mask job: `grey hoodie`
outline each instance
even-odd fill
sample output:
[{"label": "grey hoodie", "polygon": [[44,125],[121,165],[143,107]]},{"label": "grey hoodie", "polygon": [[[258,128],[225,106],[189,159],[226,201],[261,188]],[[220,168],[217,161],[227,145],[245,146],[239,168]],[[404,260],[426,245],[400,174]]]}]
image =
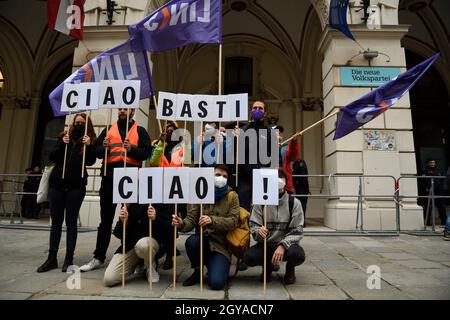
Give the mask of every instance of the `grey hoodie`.
[{"label": "grey hoodie", "polygon": [[[270,231],[267,239],[268,243],[282,244],[287,249],[293,244],[298,244],[303,235],[304,213],[300,201],[295,198],[291,218],[289,211],[289,195],[287,192],[280,198],[278,206],[267,206],[267,229]],[[250,219],[250,228],[253,238],[258,242],[263,242],[264,240],[258,233],[259,228],[264,225],[264,206],[258,205],[254,205]]]}]

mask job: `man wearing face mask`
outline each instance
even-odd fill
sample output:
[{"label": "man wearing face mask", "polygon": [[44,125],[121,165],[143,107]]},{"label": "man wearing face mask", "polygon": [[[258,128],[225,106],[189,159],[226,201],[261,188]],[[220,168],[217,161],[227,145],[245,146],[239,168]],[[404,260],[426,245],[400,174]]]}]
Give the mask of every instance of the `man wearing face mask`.
[{"label": "man wearing face mask", "polygon": [[[256,266],[264,264],[264,239],[267,238],[267,266],[266,281],[270,283],[272,273],[274,266],[279,266],[281,262],[286,261],[286,271],[284,277],[284,284],[292,284],[296,282],[295,267],[302,264],[305,259],[305,253],[299,243],[303,235],[303,228],[304,218],[301,204],[298,199],[290,197],[285,188],[287,176],[283,169],[279,169],[279,202],[278,206],[267,206],[267,228],[264,227],[264,206],[258,205],[254,205],[250,220],[250,230],[254,239],[258,243],[246,251],[243,258],[244,262],[249,266]],[[264,275],[260,275],[262,281]]]},{"label": "man wearing face mask", "polygon": [[[150,157],[150,146],[151,140],[145,128],[139,126],[133,119],[136,110],[123,108],[118,110],[118,121],[113,124],[107,133],[105,128],[99,136],[95,145],[96,158],[104,160],[105,152],[105,148],[107,148],[107,173],[102,178],[100,190],[100,215],[101,221],[98,228],[96,247],[94,253],[94,257],[91,261],[80,268],[82,272],[90,271],[102,267],[106,257],[106,253],[110,242],[112,226],[117,205],[113,203],[113,176],[114,168],[123,168],[126,160],[126,167],[142,167],[142,162]],[[128,134],[126,131],[127,123],[127,111],[129,113]],[[101,171],[103,176],[105,164],[103,160]]]},{"label": "man wearing face mask", "polygon": [[[258,138],[256,145],[252,144],[248,138],[245,139],[245,155],[238,155],[241,157],[245,156],[245,164],[239,164],[238,189],[239,197],[241,206],[250,212],[251,210],[251,203],[252,187],[253,183],[252,178],[253,169],[259,169],[263,167],[270,167],[271,164],[263,164],[260,158],[260,152],[261,144],[267,144],[267,156],[270,157],[271,155],[270,149],[271,145],[271,128],[264,125],[265,111],[265,102],[258,100],[253,103],[251,114],[252,121],[247,125],[240,129],[236,127],[237,135],[239,135],[241,131],[245,132],[249,130],[254,130]],[[256,155],[256,163],[250,163],[250,154]]]},{"label": "man wearing face mask", "polygon": [[181,232],[188,232],[196,228],[196,233],[188,238],[185,243],[186,251],[194,271],[192,275],[183,282],[183,286],[191,286],[200,282],[200,226],[202,226],[204,234],[203,247],[203,251],[204,263],[208,270],[207,281],[212,290],[222,290],[227,284],[231,260],[231,253],[228,248],[226,237],[227,233],[237,227],[239,220],[239,214],[240,208],[238,195],[228,186],[229,171],[226,165],[217,165],[215,168],[215,204],[203,204],[203,214],[200,218],[200,205],[190,205],[187,217],[183,219],[176,215],[172,215],[172,222]]}]

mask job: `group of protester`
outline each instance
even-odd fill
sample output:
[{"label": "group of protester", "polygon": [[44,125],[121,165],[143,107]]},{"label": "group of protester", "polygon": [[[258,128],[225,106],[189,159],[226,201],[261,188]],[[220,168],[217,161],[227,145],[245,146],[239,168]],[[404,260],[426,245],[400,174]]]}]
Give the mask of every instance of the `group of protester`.
[{"label": "group of protester", "polygon": [[[195,230],[186,240],[185,248],[194,273],[183,282],[183,286],[190,286],[200,282],[200,230],[203,230],[203,258],[207,271],[207,282],[212,289],[222,289],[227,285],[232,255],[226,239],[226,234],[239,226],[241,207],[250,212],[250,232],[256,244],[245,251],[242,266],[256,266],[264,264],[263,243],[267,238],[268,247],[266,280],[270,281],[272,273],[283,261],[287,262],[284,280],[286,284],[295,283],[295,267],[302,264],[305,259],[305,252],[299,244],[303,234],[305,202],[291,196],[295,189],[307,194],[309,190],[306,180],[293,180],[293,168],[303,174],[307,173],[306,164],[299,160],[299,149],[298,137],[279,149],[280,159],[278,174],[279,205],[267,207],[267,224],[264,225],[263,205],[252,205],[252,170],[270,166],[259,159],[259,149],[262,143],[270,144],[272,129],[278,129],[278,140],[282,139],[282,127],[270,128],[264,125],[265,106],[263,101],[257,101],[252,105],[251,122],[240,128],[236,126],[233,139],[246,130],[254,129],[266,139],[257,139],[257,145],[246,145],[245,153],[248,160],[250,152],[258,154],[257,162],[253,164],[238,164],[239,182],[237,187],[233,180],[234,165],[228,166],[217,161],[209,162],[201,160],[202,166],[213,166],[215,175],[215,204],[203,204],[202,213],[199,205],[178,205],[166,204],[143,205],[137,204],[126,204],[121,207],[118,221],[112,233],[121,240],[121,245],[114,254],[104,274],[104,285],[113,286],[120,282],[123,267],[127,276],[137,273],[151,278],[153,282],[159,281],[158,260],[165,256],[163,270],[174,268],[172,258],[175,251],[174,228],[183,233]],[[52,221],[48,259],[38,268],[38,272],[45,272],[58,267],[57,256],[61,235],[64,212],[67,226],[67,249],[62,269],[63,273],[72,265],[77,236],[76,220],[86,192],[87,172],[81,177],[80,170],[85,145],[85,167],[93,165],[97,159],[103,159],[100,193],[100,223],[98,228],[96,246],[92,260],[79,269],[84,273],[104,266],[113,228],[116,206],[113,202],[113,168],[132,167],[141,167],[143,161],[149,160],[150,165],[156,167],[181,167],[191,155],[180,139],[173,139],[172,135],[178,127],[177,122],[167,122],[159,139],[152,142],[146,130],[134,121],[134,109],[118,109],[118,119],[109,130],[104,129],[97,138],[90,119],[84,113],[76,114],[69,130],[60,135],[57,145],[49,157],[55,165],[49,180],[49,197]],[[197,152],[203,159],[206,153],[199,154],[199,149],[205,150],[207,145],[214,143],[218,145],[219,154],[225,155],[229,141],[218,124],[207,123],[204,131],[194,142],[192,157]],[[149,260],[149,240],[152,241],[152,266]],[[149,220],[153,225],[152,239],[149,239]],[[124,244],[122,237],[124,225],[126,229],[126,239]],[[125,245],[125,258],[121,255]]]}]

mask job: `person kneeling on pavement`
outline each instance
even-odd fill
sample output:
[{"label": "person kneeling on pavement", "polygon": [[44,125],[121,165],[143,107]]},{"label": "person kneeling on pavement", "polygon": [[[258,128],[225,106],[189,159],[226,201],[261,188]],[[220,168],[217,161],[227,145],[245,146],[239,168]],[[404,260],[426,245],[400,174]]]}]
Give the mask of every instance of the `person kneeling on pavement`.
[{"label": "person kneeling on pavement", "polygon": [[[295,271],[295,267],[301,265],[305,260],[305,253],[303,249],[299,244],[303,234],[303,230],[304,216],[301,204],[299,200],[290,196],[285,190],[286,182],[286,174],[283,169],[279,169],[279,202],[278,206],[267,206],[267,228],[264,227],[264,206],[258,205],[254,205],[250,219],[250,230],[254,239],[258,243],[250,248],[244,254],[243,261],[249,266],[262,266],[264,263],[264,239],[267,238],[267,265],[266,282],[271,282],[271,274],[275,266],[279,266],[282,261],[287,261],[284,279],[285,284],[292,284],[296,282]],[[263,275],[261,275],[261,281],[263,281]]]},{"label": "person kneeling on pavement", "polygon": [[[103,281],[105,286],[111,287],[121,283],[122,277],[122,252],[123,221],[126,220],[125,268],[125,275],[128,276],[134,273],[140,266],[143,259],[148,279],[149,275],[149,219],[155,222],[156,216],[156,210],[151,206],[135,204],[123,206],[120,211],[119,220],[114,230],[113,234],[121,240],[121,245],[116,251],[105,272]],[[160,247],[158,241],[152,237],[152,248],[153,266],[151,266],[152,278],[152,282],[157,283],[160,277],[155,268],[154,258]]]},{"label": "person kneeling on pavement", "polygon": [[228,282],[229,271],[231,260],[231,254],[228,248],[226,237],[227,233],[237,227],[239,220],[239,214],[240,208],[238,196],[228,185],[229,172],[227,166],[218,164],[215,168],[215,204],[203,204],[203,215],[200,217],[200,205],[190,205],[186,218],[183,220],[177,215],[172,215],[172,223],[182,232],[188,232],[196,228],[196,233],[190,236],[186,241],[185,246],[188,257],[194,270],[193,274],[183,282],[183,286],[191,286],[200,282],[200,226],[203,226],[203,250],[204,262],[208,270],[207,278],[208,284],[213,290],[222,290]]}]

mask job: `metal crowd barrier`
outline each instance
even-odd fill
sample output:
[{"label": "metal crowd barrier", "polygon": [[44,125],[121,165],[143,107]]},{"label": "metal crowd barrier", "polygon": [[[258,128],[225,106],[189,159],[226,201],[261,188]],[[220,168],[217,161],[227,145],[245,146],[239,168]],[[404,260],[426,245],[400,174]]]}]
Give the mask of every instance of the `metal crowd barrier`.
[{"label": "metal crowd barrier", "polygon": [[[450,196],[436,195],[434,191],[435,180],[440,179],[447,179],[447,176],[402,176],[398,178],[391,175],[354,175],[332,174],[327,175],[321,174],[310,174],[308,175],[293,175],[294,178],[304,177],[309,179],[314,178],[318,178],[325,180],[323,184],[324,193],[314,194],[294,194],[293,196],[297,198],[327,199],[329,200],[347,198],[353,198],[357,199],[355,229],[353,230],[323,232],[319,231],[310,231],[310,233],[319,234],[326,234],[331,232],[333,234],[393,234],[398,235],[402,232],[401,227],[400,220],[402,204],[402,200],[423,198],[428,199],[424,228],[426,231],[426,223],[431,209],[432,219],[432,231],[436,232],[435,215],[436,206],[435,199],[450,199]],[[367,230],[364,226],[364,203],[367,199],[372,200],[394,201],[395,205],[395,231],[381,230]],[[18,185],[23,184],[25,179],[31,175],[23,174],[0,174],[0,201],[4,219],[7,215],[4,205],[4,195],[11,195],[14,199],[14,208],[10,215],[11,223],[14,223],[14,215],[16,212],[22,225],[24,223],[21,214],[19,197],[28,194],[37,194],[27,192],[19,191]],[[408,195],[402,193],[401,182],[408,179],[411,180],[430,179],[431,187],[428,196],[418,195]],[[364,185],[367,179],[388,179],[392,184],[392,191],[385,194],[366,194],[364,191]],[[337,179],[358,179],[357,192],[352,194],[341,194],[333,193]],[[87,189],[86,196],[94,196],[99,195],[94,183],[94,189]],[[9,183],[13,186],[7,192],[5,189],[5,182]],[[90,174],[89,178],[100,178],[101,174]],[[81,226],[81,221],[79,216],[79,226]]]}]

